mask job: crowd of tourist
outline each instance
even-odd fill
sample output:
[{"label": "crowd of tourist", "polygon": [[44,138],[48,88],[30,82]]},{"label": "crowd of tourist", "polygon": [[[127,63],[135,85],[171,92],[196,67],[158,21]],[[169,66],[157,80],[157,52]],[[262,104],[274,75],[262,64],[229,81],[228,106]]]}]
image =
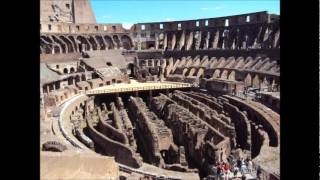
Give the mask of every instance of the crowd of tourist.
[{"label": "crowd of tourist", "polygon": [[[213,169],[213,175],[218,178],[217,179],[221,180],[238,179],[244,180],[248,179],[248,174],[250,177],[254,170],[252,160],[248,158],[247,159],[241,158],[237,158],[239,159],[234,159],[227,161],[229,162],[224,161],[220,162],[217,162],[212,169]],[[247,173],[247,177],[246,175]]]}]

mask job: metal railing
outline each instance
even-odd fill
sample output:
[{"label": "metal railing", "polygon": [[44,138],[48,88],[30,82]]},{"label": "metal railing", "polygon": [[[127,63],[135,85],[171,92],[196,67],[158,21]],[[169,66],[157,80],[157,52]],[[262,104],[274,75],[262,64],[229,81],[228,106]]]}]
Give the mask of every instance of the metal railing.
[{"label": "metal railing", "polygon": [[186,88],[190,88],[192,86],[188,84],[173,84],[171,85],[159,85],[155,86],[137,87],[119,88],[110,89],[100,90],[89,90],[83,92],[86,94],[103,94],[124,92],[139,91],[153,90],[166,89]]}]

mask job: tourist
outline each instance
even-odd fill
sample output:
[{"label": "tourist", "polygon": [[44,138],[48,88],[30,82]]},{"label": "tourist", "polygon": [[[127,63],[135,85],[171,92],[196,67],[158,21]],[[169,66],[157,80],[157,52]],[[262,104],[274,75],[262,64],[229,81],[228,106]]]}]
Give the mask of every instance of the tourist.
[{"label": "tourist", "polygon": [[239,159],[237,159],[237,166],[240,170],[241,166],[241,160]]},{"label": "tourist", "polygon": [[246,176],[243,174],[241,178],[242,180],[246,180]]},{"label": "tourist", "polygon": [[261,174],[262,176],[262,171],[260,166],[258,166],[257,169],[257,179],[260,180],[262,179]]},{"label": "tourist", "polygon": [[252,172],[253,164],[250,158],[248,161],[248,171],[251,173]]}]

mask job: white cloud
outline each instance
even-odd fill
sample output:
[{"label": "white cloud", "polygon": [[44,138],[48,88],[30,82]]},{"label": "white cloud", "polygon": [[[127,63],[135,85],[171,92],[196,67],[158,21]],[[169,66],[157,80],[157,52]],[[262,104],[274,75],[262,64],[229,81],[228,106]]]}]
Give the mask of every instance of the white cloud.
[{"label": "white cloud", "polygon": [[224,7],[219,6],[214,8],[217,10],[219,10],[223,8]]},{"label": "white cloud", "polygon": [[167,18],[163,21],[174,21],[174,19],[172,18]]},{"label": "white cloud", "polygon": [[204,7],[202,8],[200,9],[202,10],[207,10],[209,9]]},{"label": "white cloud", "polygon": [[123,28],[128,29],[130,29],[133,24],[134,23],[122,23]]}]

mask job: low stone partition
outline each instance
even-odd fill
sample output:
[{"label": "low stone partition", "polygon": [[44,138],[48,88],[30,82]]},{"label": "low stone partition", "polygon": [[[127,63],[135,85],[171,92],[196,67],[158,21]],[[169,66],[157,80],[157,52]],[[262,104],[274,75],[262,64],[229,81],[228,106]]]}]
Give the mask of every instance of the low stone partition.
[{"label": "low stone partition", "polygon": [[239,144],[241,148],[248,150],[251,150],[251,134],[250,123],[248,119],[244,113],[240,111],[237,107],[226,102],[227,103],[223,103],[223,107],[224,111],[228,113],[231,118],[232,122],[234,123],[235,127],[236,134],[237,144]]},{"label": "low stone partition", "polygon": [[263,129],[267,132],[270,140],[270,146],[276,147],[279,145],[280,137],[280,130],[279,121],[280,123],[279,115],[277,115],[273,112],[275,114],[274,116],[270,115],[254,105],[254,102],[250,103],[250,101],[246,101],[233,97],[226,95],[222,96],[226,98],[229,100],[230,104],[232,104],[236,106],[243,111],[246,111],[248,115],[248,118],[257,124],[258,124],[262,125]]},{"label": "low stone partition", "polygon": [[146,107],[146,105],[141,98],[130,97],[129,104],[129,111],[136,113],[136,121],[138,132],[141,138],[140,138],[146,151],[149,151],[148,156],[150,161],[158,165],[163,165],[163,160],[161,155],[161,151],[170,151],[168,150],[174,151],[173,154],[177,154],[178,148],[173,141],[173,137],[172,133],[170,129],[166,127],[164,121],[160,119],[152,112]]},{"label": "low stone partition", "polygon": [[118,97],[116,102],[118,110],[119,110],[119,114],[121,119],[122,125],[122,127],[127,138],[132,149],[133,148],[135,151],[137,147],[136,142],[133,131],[133,126],[130,120],[126,110],[124,107],[123,101],[122,101],[121,97]]},{"label": "low stone partition", "polygon": [[224,136],[218,131],[213,128],[208,124],[197,117],[184,108],[175,103],[167,105],[164,110],[165,115],[167,124],[172,130],[174,137],[175,141],[179,146],[182,145],[186,148],[188,158],[193,160],[196,164],[199,169],[202,169],[204,165],[203,163],[207,161],[210,163],[214,163],[221,160],[225,160],[229,156],[231,151],[231,147],[230,138]]},{"label": "low stone partition", "polygon": [[85,103],[85,102],[88,98],[88,96],[84,95],[81,94],[74,97],[68,101],[66,103],[63,107],[60,113],[60,118],[59,116],[58,122],[59,128],[62,134],[74,147],[82,149],[87,149],[88,151],[88,148],[81,143],[77,138],[72,135],[71,122],[70,123],[71,117],[74,111],[82,106],[84,107]]},{"label": "low stone partition", "polygon": [[87,125],[88,129],[88,132],[95,143],[97,143],[102,149],[104,154],[110,156],[115,156],[116,163],[117,162],[134,168],[138,168],[142,165],[142,161],[140,157],[131,149],[125,145],[122,144],[107,137],[95,129],[90,118],[86,118]]},{"label": "low stone partition", "polygon": [[218,103],[216,98],[212,96],[207,95],[207,94],[196,92],[189,92],[191,93],[184,92],[184,93],[193,98],[199,101],[218,112],[220,114],[221,114],[223,109],[222,105]]},{"label": "low stone partition", "polygon": [[220,115],[214,110],[210,108],[201,102],[186,95],[182,92],[176,90],[173,94],[172,99],[178,103],[180,105],[188,109],[194,114],[201,119],[209,124],[223,134],[224,136],[231,137],[236,134],[235,133],[235,128],[230,124],[231,122],[230,120],[226,121],[228,120],[223,121],[222,119],[225,119],[225,117]]},{"label": "low stone partition", "polygon": [[[124,133],[119,129],[117,129],[106,122],[105,121],[102,116],[100,108],[97,108],[98,112],[99,120],[98,124],[98,128],[99,132],[100,132],[104,135],[111,138],[112,139],[126,145],[128,144],[128,140]],[[119,117],[119,112],[114,108],[112,109],[113,115],[113,117],[118,120],[115,121],[119,121],[120,115]]]}]

